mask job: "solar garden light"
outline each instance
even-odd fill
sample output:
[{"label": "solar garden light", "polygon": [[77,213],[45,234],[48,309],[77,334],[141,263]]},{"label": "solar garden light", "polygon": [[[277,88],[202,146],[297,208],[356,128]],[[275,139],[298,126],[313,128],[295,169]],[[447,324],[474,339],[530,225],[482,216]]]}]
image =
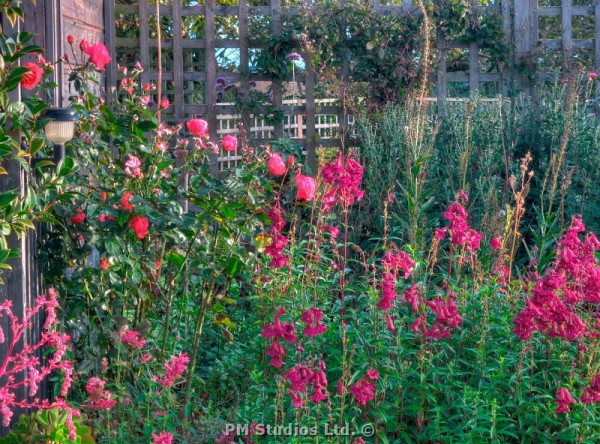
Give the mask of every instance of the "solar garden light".
[{"label": "solar garden light", "polygon": [[65,158],[65,143],[71,140],[74,136],[75,121],[78,121],[78,116],[73,108],[49,108],[43,112],[41,117],[51,119],[45,126],[45,134],[47,139],[54,144],[54,162],[56,165]]}]

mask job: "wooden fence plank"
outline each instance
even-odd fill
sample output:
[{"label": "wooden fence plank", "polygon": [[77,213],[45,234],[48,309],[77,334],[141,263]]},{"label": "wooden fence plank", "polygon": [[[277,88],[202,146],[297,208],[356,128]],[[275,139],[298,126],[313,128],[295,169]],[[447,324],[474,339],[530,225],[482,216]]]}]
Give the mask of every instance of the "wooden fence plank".
[{"label": "wooden fence plank", "polygon": [[[307,60],[306,64],[305,79],[305,91],[306,109],[305,113],[306,117],[306,148],[307,154],[306,161],[309,168],[314,172],[316,172],[317,165],[316,150],[317,143],[316,142],[315,119],[316,110],[315,101],[315,94],[314,90],[315,84],[315,77],[314,66],[313,68]],[[309,12],[311,11],[313,4],[313,0],[306,0],[306,7]]]},{"label": "wooden fence plank", "polygon": [[[205,59],[206,83],[205,82],[207,113],[206,118],[209,125],[209,134],[212,140],[217,141],[217,115],[216,111],[217,93],[215,88],[216,82],[216,71],[215,42],[215,13],[214,15],[215,0],[205,0],[206,9],[205,10],[205,36],[206,40]],[[211,161],[211,171],[216,175],[218,172],[218,157],[214,155]]]},{"label": "wooden fence plank", "polygon": [[442,118],[445,114],[445,107],[447,91],[447,42],[441,31],[438,31],[437,43],[438,47],[437,84],[437,95],[438,99],[437,103],[438,113]]},{"label": "wooden fence plank", "polygon": [[173,77],[175,93],[174,101],[175,107],[175,118],[179,121],[183,120],[185,116],[183,115],[184,99],[184,78],[183,74],[184,68],[184,62],[181,31],[182,27],[181,0],[172,0],[172,10],[173,36],[172,40],[173,62]]},{"label": "wooden fence plank", "polygon": [[[116,54],[116,29],[114,25],[115,21],[115,1],[104,1],[104,10],[105,46],[107,47],[110,54]],[[111,63],[108,65],[106,77],[107,86],[116,85],[117,80],[116,67],[117,63]],[[147,65],[144,69],[148,69]]]},{"label": "wooden fence plank", "polygon": [[600,0],[596,0],[595,9],[595,32],[594,36],[595,46],[595,67],[596,73],[600,73]]},{"label": "wooden fence plank", "polygon": [[479,86],[479,44],[475,41],[471,41],[469,49],[469,86],[470,92],[472,96],[478,94]]},{"label": "wooden fence plank", "polygon": [[[341,140],[342,148],[346,150],[346,139],[348,131],[347,125],[348,117],[348,108],[347,104],[350,100],[347,96],[349,77],[349,63],[342,63],[340,72],[339,101],[338,118],[339,132],[339,136]],[[345,41],[342,41],[342,54],[343,60],[350,60],[350,52]],[[379,2],[372,2],[372,10],[377,13],[380,8]],[[343,21],[340,26],[340,33],[343,34],[348,25]],[[347,0],[338,0],[340,6],[344,6],[347,2]]]},{"label": "wooden fence plank", "polygon": [[[248,12],[248,0],[239,0],[238,6],[239,10],[238,16],[239,30],[240,72],[240,83],[241,89],[244,93],[242,100],[243,105],[247,104],[249,99],[250,86],[249,57]],[[250,131],[250,116],[247,107],[243,106],[241,116],[241,120],[247,133]]]},{"label": "wooden fence plank", "polygon": [[[513,28],[514,36],[514,50],[515,64],[519,65],[526,62],[532,51],[536,46],[538,38],[537,0],[520,0],[514,3],[514,24]],[[530,85],[526,76],[520,76],[519,83],[529,91]]]},{"label": "wooden fence plank", "polygon": [[[469,43],[469,88],[471,96],[477,95],[479,90],[479,46],[476,40],[474,40]],[[472,15],[476,14],[476,10],[478,5],[478,0],[471,0],[470,4],[472,9]]]},{"label": "wooden fence plank", "polygon": [[[512,18],[511,13],[511,0],[501,0],[501,10],[503,26],[502,27],[505,37],[505,42],[509,47],[512,43],[511,34],[512,30],[511,21]],[[506,75],[509,69],[505,68],[502,73],[502,97],[508,97],[513,82],[512,75]],[[514,66],[514,55],[511,51],[507,58],[509,66]]]},{"label": "wooden fence plank", "polygon": [[[271,16],[272,32],[275,37],[281,36],[282,28],[280,10],[281,9],[280,0],[271,0]],[[276,110],[281,110],[282,108],[283,94],[282,81],[278,79],[272,81],[272,102]],[[274,125],[275,138],[283,138],[283,121],[276,121]]]},{"label": "wooden fence plank", "polygon": [[150,71],[150,64],[149,41],[150,38],[148,16],[148,0],[139,0],[139,24],[140,22],[139,34],[140,62],[144,69],[140,77],[143,85],[149,80],[148,75]]},{"label": "wooden fence plank", "polygon": [[[596,23],[594,27],[594,47],[595,45],[594,54],[594,59],[596,73],[600,75],[600,0],[596,0],[595,13],[594,19]],[[596,116],[600,121],[600,101],[596,100]]]},{"label": "wooden fence plank", "polygon": [[564,71],[568,73],[571,72],[572,62],[573,43],[572,30],[572,0],[562,0],[562,49],[564,53]]}]

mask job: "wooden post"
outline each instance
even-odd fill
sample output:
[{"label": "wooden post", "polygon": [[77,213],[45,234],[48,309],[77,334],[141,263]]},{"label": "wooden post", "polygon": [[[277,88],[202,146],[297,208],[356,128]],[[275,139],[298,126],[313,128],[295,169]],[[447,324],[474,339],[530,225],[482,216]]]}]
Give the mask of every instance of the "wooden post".
[{"label": "wooden post", "polygon": [[438,44],[438,54],[439,52],[437,71],[437,99],[438,115],[444,118],[446,109],[445,109],[447,90],[447,41],[440,31],[438,31],[438,36],[437,40]]},{"label": "wooden post", "polygon": [[[476,40],[472,40],[469,44],[469,82],[470,96],[473,97],[478,95],[479,87],[479,46]],[[472,15],[475,15],[478,2],[477,0],[471,0]]]},{"label": "wooden post", "polygon": [[[104,2],[104,15],[105,45],[108,49],[109,53],[116,59],[116,40],[115,17],[115,0],[109,0]],[[108,65],[106,77],[106,82],[107,90],[112,87],[117,85],[116,74],[116,69],[117,63],[114,61]],[[146,65],[143,69],[149,69]]]},{"label": "wooden post", "polygon": [[246,105],[248,102],[250,90],[249,79],[249,54],[248,15],[248,0],[239,0],[238,7],[239,38],[240,46],[240,79],[241,91],[245,94],[242,98],[242,109],[240,118],[249,138],[250,134],[250,116]]},{"label": "wooden post", "polygon": [[[148,15],[148,0],[139,0],[139,21],[140,25],[139,32],[140,62],[144,69],[140,76],[142,84],[148,83],[149,79],[150,65],[149,42],[150,37]],[[156,102],[160,102],[160,97],[158,97]]]},{"label": "wooden post", "polygon": [[[511,0],[501,0],[502,18],[503,26],[502,28],[505,35],[505,41],[508,47],[512,47],[511,29],[512,31],[511,22]],[[509,86],[512,81],[512,75],[506,75],[512,72],[511,67],[514,66],[514,51],[511,50],[508,56],[508,69],[504,69],[501,74],[502,78],[502,97],[505,98],[509,96]]]},{"label": "wooden post", "polygon": [[[537,45],[538,33],[537,0],[519,0],[514,3],[514,25],[515,63],[520,64],[525,63]],[[529,92],[531,92],[531,86],[527,78],[523,76],[519,79],[519,83]]]},{"label": "wooden post", "polygon": [[[271,0],[271,13],[272,33],[276,38],[281,36],[281,29],[280,0]],[[277,79],[272,82],[272,95],[273,105],[276,110],[282,110],[283,98],[282,80]],[[274,132],[276,138],[283,138],[283,121],[276,121],[274,124]]]},{"label": "wooden post", "polygon": [[[342,54],[344,61],[341,68],[340,77],[339,97],[338,120],[341,148],[343,152],[346,152],[348,148],[346,143],[347,131],[347,124],[348,108],[347,104],[348,100],[347,95],[347,84],[349,76],[349,64],[350,54],[344,39],[342,42]],[[373,11],[376,13],[380,12],[380,5],[379,1],[374,1],[372,4]],[[342,22],[340,31],[342,35],[345,31],[346,23]],[[348,2],[345,0],[339,0],[340,6],[344,6]]]},{"label": "wooden post", "polygon": [[[595,32],[594,36],[595,46],[595,72],[600,74],[600,0],[596,0],[595,9]],[[596,114],[598,119],[600,120],[600,102],[597,101],[596,106]]]},{"label": "wooden post", "polygon": [[182,121],[184,118],[184,99],[183,50],[182,36],[181,32],[182,26],[182,19],[181,0],[172,0],[172,12],[173,34],[172,42],[173,60],[173,69],[174,91],[175,117],[177,121]]},{"label": "wooden post", "polygon": [[[315,118],[316,112],[314,88],[315,84],[315,76],[314,67],[311,65],[309,60],[305,60],[306,65],[305,70],[305,99],[306,121],[306,151],[307,149],[306,161],[307,165],[313,173],[316,173],[317,168],[316,147],[316,141]],[[310,14],[313,2],[312,0],[306,0],[306,6]]]},{"label": "wooden post", "polygon": [[[209,127],[209,134],[212,140],[216,142],[218,137],[217,132],[217,112],[216,108],[217,100],[217,93],[215,88],[216,82],[215,33],[214,11],[215,5],[215,0],[205,0],[205,37],[206,45],[205,52],[206,88],[207,120]],[[213,174],[218,175],[218,156],[216,153],[211,159],[211,170]]]},{"label": "wooden post", "polygon": [[563,69],[566,74],[570,74],[572,67],[572,53],[573,49],[572,32],[572,0],[562,0],[562,47],[564,54],[564,62]]}]

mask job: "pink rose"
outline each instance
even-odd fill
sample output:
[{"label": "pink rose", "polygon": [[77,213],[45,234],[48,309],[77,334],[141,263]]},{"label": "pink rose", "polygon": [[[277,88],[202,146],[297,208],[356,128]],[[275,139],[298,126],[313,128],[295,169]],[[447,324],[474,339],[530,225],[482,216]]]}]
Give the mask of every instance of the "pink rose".
[{"label": "pink rose", "polygon": [[316,182],[314,178],[300,174],[297,174],[295,180],[298,187],[296,198],[298,200],[303,200],[310,201],[314,198],[316,190]]},{"label": "pink rose", "polygon": [[188,131],[195,137],[200,137],[198,138],[205,137],[208,133],[208,124],[205,120],[201,119],[190,119],[186,124]]},{"label": "pink rose", "polygon": [[[104,44],[100,43],[97,43],[91,46],[88,46],[82,51],[90,56],[89,60],[93,64],[100,70],[105,70],[105,65],[111,62],[111,58],[109,54],[108,50]],[[82,42],[82,43],[86,40],[83,40]]]},{"label": "pink rose", "polygon": [[285,174],[287,170],[286,165],[282,158],[277,152],[271,155],[268,161],[268,166],[271,173],[275,176],[281,176]]},{"label": "pink rose", "polygon": [[232,135],[227,135],[223,138],[222,143],[222,145],[225,151],[232,152],[237,150],[238,145],[238,141],[236,137]]}]

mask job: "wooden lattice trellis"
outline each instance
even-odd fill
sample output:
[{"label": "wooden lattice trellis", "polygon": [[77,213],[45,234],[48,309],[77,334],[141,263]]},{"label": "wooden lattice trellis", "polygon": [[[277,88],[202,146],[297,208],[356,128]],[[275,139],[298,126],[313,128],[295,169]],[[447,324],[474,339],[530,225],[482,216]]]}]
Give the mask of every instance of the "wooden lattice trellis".
[{"label": "wooden lattice trellis", "polygon": [[[251,57],[258,48],[252,46],[252,37],[257,25],[268,26],[272,35],[280,35],[286,18],[298,14],[301,8],[313,8],[313,0],[238,0],[236,6],[218,6],[216,0],[159,0],[160,15],[166,31],[160,43],[162,55],[162,95],[168,97],[172,104],[164,117],[171,121],[184,121],[193,116],[201,116],[208,121],[214,138],[235,131],[234,120],[242,118],[256,144],[286,135],[296,139],[307,151],[309,164],[315,165],[315,145],[334,146],[338,144],[338,126],[344,129],[348,125],[347,117],[332,103],[319,103],[315,90],[315,74],[307,68],[302,76],[302,94],[290,100],[288,88],[281,80],[271,80],[251,73]],[[484,2],[469,0],[474,13],[494,13],[501,22],[508,45],[513,48],[507,67],[540,57],[539,49],[561,53],[561,59],[566,61],[560,69],[570,70],[570,63],[580,50],[591,51],[591,67],[600,70],[600,0],[545,0],[495,0]],[[435,71],[433,78],[439,111],[443,113],[446,99],[461,91],[465,97],[489,89],[495,97],[505,96],[522,84],[520,76],[512,69],[494,70],[482,69],[482,50],[477,41],[448,42],[438,35]],[[158,81],[157,66],[158,40],[150,34],[156,20],[156,3],[148,0],[130,1],[108,1],[106,39],[122,66],[131,66],[138,60],[147,68],[141,78],[145,81]],[[249,91],[251,81],[269,81],[273,106],[287,115],[283,120],[270,125],[261,120],[260,116],[240,115],[230,103],[223,103],[214,87],[219,76],[229,82],[238,82],[241,91]],[[388,15],[394,14],[419,13],[416,0],[371,0],[370,5],[376,13]],[[539,23],[546,17],[561,17],[561,35],[551,39],[540,38]],[[114,16],[133,18],[140,25],[134,36],[116,34]],[[240,63],[232,70],[220,70],[215,56],[222,51],[236,51]],[[447,65],[448,53],[459,51],[467,61],[465,70],[453,71]],[[593,24],[587,36],[573,35],[573,21],[586,16]],[[198,16],[204,19],[203,28],[183,33],[171,31],[182,29]],[[234,38],[222,39],[218,33],[225,20],[232,24]],[[239,155],[222,153],[221,167],[231,167],[239,159]],[[117,84],[117,72],[114,65],[108,75],[109,84]]]}]

